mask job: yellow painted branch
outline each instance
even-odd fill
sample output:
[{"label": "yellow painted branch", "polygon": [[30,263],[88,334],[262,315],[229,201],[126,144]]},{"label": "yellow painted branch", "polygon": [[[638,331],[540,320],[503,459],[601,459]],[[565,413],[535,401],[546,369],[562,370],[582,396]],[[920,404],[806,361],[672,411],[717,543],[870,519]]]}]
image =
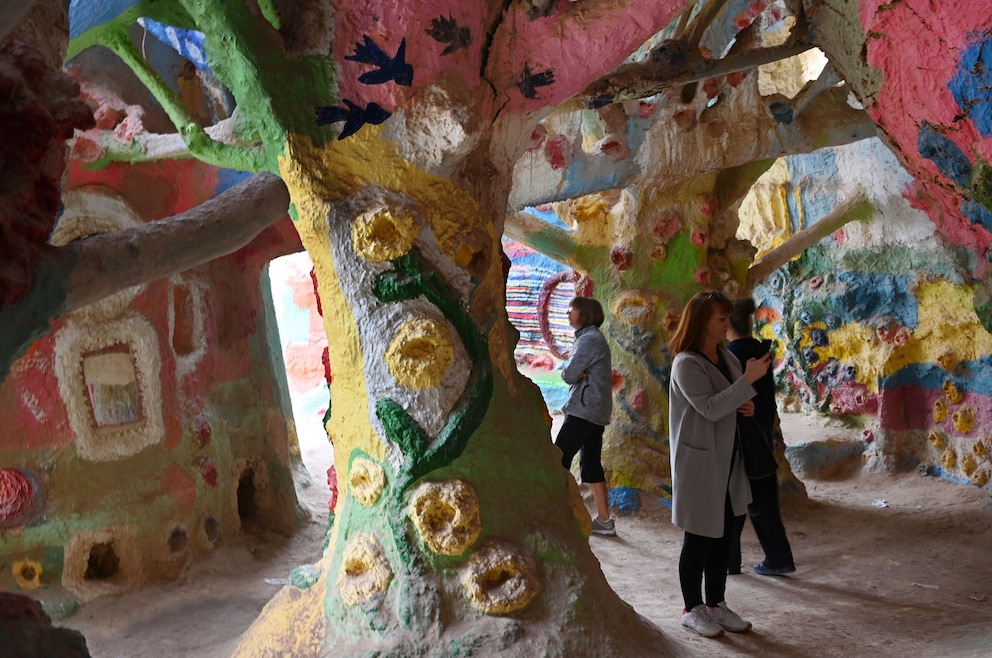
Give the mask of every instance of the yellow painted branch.
[{"label": "yellow painted branch", "polygon": [[753,264],[748,272],[747,282],[750,289],[784,264],[838,229],[852,221],[868,221],[873,216],[875,209],[862,189],[857,195],[840,205],[831,213],[811,226],[795,234],[778,247]]}]

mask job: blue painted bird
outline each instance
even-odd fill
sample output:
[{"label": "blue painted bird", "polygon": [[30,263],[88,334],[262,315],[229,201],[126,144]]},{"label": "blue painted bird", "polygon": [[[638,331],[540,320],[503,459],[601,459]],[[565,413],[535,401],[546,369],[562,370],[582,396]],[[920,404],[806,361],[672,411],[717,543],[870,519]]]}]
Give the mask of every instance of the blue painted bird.
[{"label": "blue painted bird", "polygon": [[529,99],[537,99],[536,87],[553,85],[555,81],[553,69],[548,69],[536,73],[532,72],[527,63],[525,63],[522,72],[516,81],[516,85],[521,92],[523,96]]},{"label": "blue painted bird", "polygon": [[402,86],[411,86],[413,79],[413,67],[405,62],[405,37],[401,42],[395,57],[391,57],[378,46],[368,35],[363,35],[364,44],[356,44],[354,54],[344,58],[348,60],[373,65],[378,69],[361,74],[357,80],[365,84],[382,84],[392,80]]},{"label": "blue painted bird", "polygon": [[365,124],[377,125],[382,123],[392,115],[375,102],[368,103],[364,109],[345,98],[342,102],[348,107],[332,106],[319,106],[315,108],[316,122],[318,126],[344,121],[346,125],[336,139],[341,140],[355,133]]},{"label": "blue painted bird", "polygon": [[450,44],[441,52],[442,57],[448,55],[460,49],[468,47],[471,43],[471,33],[470,28],[458,25],[457,21],[449,15],[447,19],[442,16],[431,20],[431,28],[424,31],[437,42]]}]

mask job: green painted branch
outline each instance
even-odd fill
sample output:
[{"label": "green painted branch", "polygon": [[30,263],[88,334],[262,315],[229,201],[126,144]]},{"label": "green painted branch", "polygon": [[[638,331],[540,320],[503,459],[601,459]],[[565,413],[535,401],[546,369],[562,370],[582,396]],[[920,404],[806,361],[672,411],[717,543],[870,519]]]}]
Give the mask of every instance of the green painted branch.
[{"label": "green painted branch", "polygon": [[875,209],[863,190],[856,195],[836,208],[833,212],[811,226],[795,234],[778,247],[753,264],[749,270],[747,280],[749,289],[762,281],[774,271],[844,225],[853,221],[867,222],[873,217]]},{"label": "green painted branch", "polygon": [[161,279],[231,253],[248,244],[264,229],[285,215],[290,202],[288,190],[282,180],[273,174],[265,173],[255,176],[185,213],[130,229],[80,239],[56,251],[61,267],[69,272],[69,287],[64,310],[69,311],[104,298],[128,287]]},{"label": "green painted branch", "polygon": [[[123,162],[136,163],[197,157],[197,154],[190,151],[182,137],[178,133],[163,134],[144,132],[138,133],[130,143],[121,142],[113,130],[99,131],[94,130],[87,133],[87,137],[95,139],[103,151],[103,155],[99,162]],[[243,121],[236,115],[205,128],[206,135],[215,142],[237,149],[239,160],[231,162],[227,166],[244,171],[258,171],[252,165],[262,166],[266,151],[260,146],[257,135],[248,136],[242,135]]]},{"label": "green painted branch", "polygon": [[334,135],[329,126],[317,127],[313,107],[336,103],[332,58],[325,56],[308,56],[292,57],[287,54],[282,36],[265,18],[249,9],[246,2],[206,3],[201,0],[181,0],[181,4],[194,20],[198,30],[204,33],[206,55],[216,76],[233,94],[244,117],[256,127],[265,149],[264,170],[276,172],[279,166],[277,158],[284,151],[288,132],[311,135],[316,141],[333,139]]},{"label": "green painted branch", "polygon": [[232,147],[214,140],[197,124],[174,92],[148,63],[126,34],[115,33],[104,43],[110,48],[127,64],[163,107],[178,131],[185,145],[193,156],[203,161],[216,166],[243,169],[245,156],[238,147]]},{"label": "green painted branch", "polygon": [[505,235],[518,242],[539,251],[546,256],[564,264],[570,264],[574,256],[575,246],[567,231],[554,226],[527,212],[514,212],[506,216],[504,228]]}]

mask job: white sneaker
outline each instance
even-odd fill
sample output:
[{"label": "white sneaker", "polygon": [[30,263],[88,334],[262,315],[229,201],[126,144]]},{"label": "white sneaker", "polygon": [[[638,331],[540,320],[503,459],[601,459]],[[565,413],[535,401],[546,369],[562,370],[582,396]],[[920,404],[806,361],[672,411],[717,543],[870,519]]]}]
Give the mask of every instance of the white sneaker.
[{"label": "white sneaker", "polygon": [[615,523],[613,519],[611,518],[604,521],[600,521],[598,516],[593,518],[592,523],[592,533],[597,535],[606,536],[616,536]]},{"label": "white sneaker", "polygon": [[690,611],[683,611],[682,618],[682,625],[687,628],[705,637],[717,637],[724,634],[724,628],[713,620],[707,610],[705,604],[699,604]]},{"label": "white sneaker", "polygon": [[728,608],[725,601],[719,603],[717,607],[707,608],[707,612],[711,620],[728,631],[733,632],[744,632],[749,630],[753,627],[751,622],[742,618],[737,614]]}]

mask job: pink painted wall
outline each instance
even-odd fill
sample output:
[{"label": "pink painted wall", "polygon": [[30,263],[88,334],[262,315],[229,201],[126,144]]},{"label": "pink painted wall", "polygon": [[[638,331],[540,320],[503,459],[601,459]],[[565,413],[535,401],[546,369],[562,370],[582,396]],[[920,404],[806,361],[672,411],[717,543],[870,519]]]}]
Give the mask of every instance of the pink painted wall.
[{"label": "pink painted wall", "polygon": [[[302,521],[292,478],[296,437],[287,421],[290,407],[264,270],[271,258],[300,249],[298,235],[287,216],[236,253],[145,286],[110,311],[90,307],[53,323],[51,330],[16,363],[0,389],[0,489],[0,560],[8,564],[34,564],[41,577],[32,582],[11,568],[0,570],[0,589],[28,590],[52,609],[72,609],[72,604],[175,576],[189,560],[260,525],[289,532]],[[167,217],[200,204],[233,179],[230,174],[191,160],[131,166],[115,165],[101,171],[71,170],[65,189],[68,198],[82,190],[118,194],[143,222]],[[137,379],[126,383],[93,384],[87,367],[101,350],[129,355]],[[109,544],[118,559],[119,573],[89,574],[93,552]],[[75,390],[69,376],[81,359],[86,390]],[[95,409],[121,416],[118,424],[101,422]],[[125,445],[136,436],[138,449]],[[93,348],[94,335],[104,342]]]}]

